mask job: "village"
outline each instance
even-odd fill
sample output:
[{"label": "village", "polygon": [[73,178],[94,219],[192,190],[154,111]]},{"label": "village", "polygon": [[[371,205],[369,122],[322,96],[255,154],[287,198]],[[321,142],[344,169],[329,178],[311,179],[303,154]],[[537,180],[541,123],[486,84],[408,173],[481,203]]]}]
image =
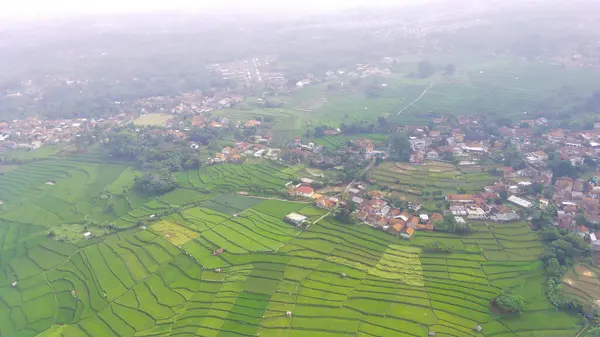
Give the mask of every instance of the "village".
[{"label": "village", "polygon": [[[317,207],[333,211],[339,208],[351,208],[354,221],[409,239],[419,231],[445,230],[445,223],[451,222],[463,228],[470,220],[503,223],[525,220],[534,226],[544,217],[550,217],[549,221],[557,228],[577,234],[589,241],[595,250],[600,251],[600,233],[593,230],[600,222],[600,174],[595,163],[599,156],[600,123],[595,123],[593,129],[577,131],[548,127],[552,123],[544,118],[520,121],[513,127],[499,127],[499,137],[468,141],[464,130],[480,126],[480,121],[475,118],[459,118],[459,128],[437,127],[433,130],[426,126],[401,126],[397,130],[408,134],[412,150],[410,161],[413,165],[427,166],[428,162],[442,161],[455,163],[457,167],[466,171],[488,170],[496,176],[495,183],[481,187],[480,192],[448,194],[444,197],[444,207],[435,212],[423,210],[419,204],[410,203],[403,209],[394,206],[374,180],[352,182],[343,192],[332,195],[321,195],[312,178],[302,178],[297,184],[288,186],[290,195],[297,198],[313,199]],[[386,158],[384,149],[377,150],[371,140],[357,138],[340,151],[348,151],[356,155],[354,159],[366,163],[372,158]],[[308,145],[302,145],[300,138],[291,142],[295,155],[309,161],[314,166],[327,162],[340,165],[335,156],[324,156],[321,149],[315,151]],[[552,160],[559,161],[575,170],[582,168],[586,169],[580,178],[569,177],[570,171],[566,171],[564,176],[554,176],[559,169],[552,167]],[[507,145],[516,150],[522,160],[513,166],[507,166],[505,149]],[[537,127],[548,129],[539,138],[534,136]],[[435,118],[433,124],[443,124],[446,120]],[[502,164],[489,165],[494,162]]]},{"label": "village", "polygon": [[[562,127],[561,123],[542,117],[522,120],[490,126],[485,118],[474,116],[432,115],[430,123],[421,125],[388,125],[389,132],[406,135],[410,149],[409,164],[425,167],[431,161],[453,163],[461,172],[488,172],[498,178],[495,183],[473,193],[447,193],[442,208],[425,212],[418,203],[411,202],[408,207],[396,207],[370,178],[356,177],[341,193],[320,193],[316,190],[326,184],[313,177],[300,177],[299,182],[287,185],[291,197],[313,199],[318,207],[330,210],[351,207],[354,221],[410,239],[416,231],[442,230],[439,224],[452,223],[461,227],[471,220],[498,222],[526,220],[535,222],[541,212],[552,214],[553,225],[586,237],[600,252],[600,232],[597,236],[590,227],[600,223],[600,173],[595,173],[600,159],[600,122],[577,128]],[[304,139],[297,137],[286,143],[274,142],[270,121],[259,118],[236,120],[211,114],[216,110],[246,105],[265,108],[266,100],[246,97],[227,86],[207,94],[198,90],[171,96],[155,96],[128,102],[114,102],[120,113],[108,118],[82,118],[47,120],[33,117],[0,123],[0,152],[15,149],[37,150],[44,145],[76,142],[78,138],[95,130],[108,130],[118,127],[131,127],[136,133],[143,126],[157,128],[153,132],[177,141],[185,141],[192,150],[200,151],[204,144],[188,138],[192,129],[234,133],[234,141],[218,150],[210,152],[209,158],[203,158],[205,165],[228,163],[243,164],[248,158],[265,159],[292,164],[303,163],[316,168],[343,172],[349,163],[368,172],[373,163],[390,160],[390,142],[379,142],[358,136],[340,147],[332,149],[317,142],[319,136],[332,137],[345,135],[341,128],[323,127],[320,134]],[[326,81],[343,83],[349,79],[373,76],[387,77],[391,74],[388,66],[396,62],[392,57],[383,58],[379,64],[359,64],[352,68],[327,71],[322,79],[310,74],[291,86],[283,74],[270,71],[270,65],[278,63],[275,57],[268,56],[228,63],[209,65],[209,70],[227,80],[241,82],[244,88],[266,88],[276,95]],[[328,179],[327,184],[338,183],[345,179]],[[150,120],[154,115],[159,117],[156,121]]]}]

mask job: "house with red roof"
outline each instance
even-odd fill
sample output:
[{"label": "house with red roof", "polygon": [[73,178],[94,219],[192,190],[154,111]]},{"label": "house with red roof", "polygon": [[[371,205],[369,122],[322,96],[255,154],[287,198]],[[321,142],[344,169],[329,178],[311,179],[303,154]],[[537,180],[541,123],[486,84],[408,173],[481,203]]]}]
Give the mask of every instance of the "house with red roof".
[{"label": "house with red roof", "polygon": [[313,194],[314,194],[314,190],[312,187],[306,186],[301,186],[297,188],[296,188],[294,192],[295,195],[298,196],[308,198],[312,198]]}]

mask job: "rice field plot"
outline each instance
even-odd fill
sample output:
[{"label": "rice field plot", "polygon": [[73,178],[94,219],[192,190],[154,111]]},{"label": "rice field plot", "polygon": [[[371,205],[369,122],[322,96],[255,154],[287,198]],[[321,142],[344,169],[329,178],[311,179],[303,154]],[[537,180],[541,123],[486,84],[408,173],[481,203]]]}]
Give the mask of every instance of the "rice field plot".
[{"label": "rice field plot", "polygon": [[[410,242],[364,226],[344,225],[327,216],[303,232],[283,220],[287,213],[298,212],[315,219],[326,213],[305,203],[265,200],[218,193],[219,188],[237,190],[271,181],[274,185],[296,175],[304,167],[280,167],[274,164],[252,164],[252,173],[238,165],[209,167],[196,171],[198,187],[189,188],[155,199],[148,199],[130,192],[117,196],[127,202],[127,214],[120,219],[133,227],[137,221],[171,209],[171,205],[180,205],[180,210],[150,224],[146,230],[132,228],[102,237],[68,244],[47,237],[47,227],[0,220],[0,334],[10,336],[58,333],[67,336],[253,336],[259,333],[263,336],[423,336],[434,330],[438,336],[479,336],[471,330],[477,324],[483,325],[485,336],[570,336],[577,327],[577,319],[554,310],[540,291],[543,277],[539,261],[530,257],[540,246],[536,233],[530,231],[525,223],[495,224],[472,223],[477,230],[471,237],[440,233],[421,233]],[[109,186],[126,174],[117,164],[104,179],[104,163],[77,162],[72,172],[59,164],[56,169],[69,171],[56,185],[42,185],[33,203],[21,203],[27,214],[10,213],[10,208],[0,216],[48,224],[82,208],[69,209],[67,191],[76,187],[70,181],[78,181],[85,185],[84,191],[98,191],[100,185]],[[479,174],[460,174],[452,167],[430,163],[422,167],[401,164],[386,174],[396,174],[403,180],[428,179],[420,188],[431,192],[430,182],[446,184],[477,182],[488,178]],[[501,317],[491,314],[489,303],[504,288],[525,296],[526,307],[520,317]],[[452,249],[452,253],[424,253],[422,247],[438,240]],[[30,172],[34,179],[43,178],[43,165]],[[53,215],[42,207],[53,203],[59,215]],[[228,206],[227,211],[219,212],[207,207]],[[19,186],[16,178],[6,187],[15,189]],[[213,183],[208,194],[202,188]],[[225,248],[222,254],[212,254],[220,248]],[[551,325],[541,316],[553,318]],[[229,178],[237,174],[244,179]]]},{"label": "rice field plot", "polygon": [[286,168],[268,163],[262,164],[246,164],[242,165],[230,164],[215,165],[201,168],[197,171],[190,171],[187,176],[187,180],[193,187],[205,192],[209,191],[213,191],[225,193],[231,193],[239,191],[249,191],[257,193],[271,192],[276,193],[282,193],[285,189],[284,185],[289,181],[290,175],[282,171]]},{"label": "rice field plot", "polygon": [[182,226],[175,223],[170,222],[166,220],[164,220],[152,225],[149,229],[161,236],[166,238],[168,241],[177,246],[182,245],[191,240],[192,240],[201,234]]},{"label": "rice field plot", "polygon": [[269,232],[259,229],[254,222],[243,221],[242,219],[232,219],[221,224],[217,228],[213,229],[220,234],[224,235],[228,232],[233,231],[237,232],[253,242],[257,243],[264,248],[260,250],[267,250],[274,251],[292,238],[291,236],[286,237],[282,235],[271,235]]},{"label": "rice field plot", "polygon": [[67,177],[72,168],[63,166],[63,163],[57,160],[49,160],[21,166],[16,169],[6,173],[0,176],[0,197],[7,205],[19,201],[24,195],[30,195],[33,190],[42,186],[47,182]]},{"label": "rice field plot", "polygon": [[[188,226],[193,229],[200,224],[208,228],[211,228],[225,221],[230,218],[230,215],[218,212],[214,210],[206,208],[200,207],[195,207],[184,210],[182,213],[182,218],[188,221],[184,221],[183,225]],[[194,225],[189,224],[190,221],[194,223]],[[202,231],[199,227],[196,230]]]},{"label": "rice field plot", "polygon": [[216,196],[203,204],[203,207],[222,213],[231,215],[240,213],[247,209],[252,207],[262,202],[262,200],[255,198],[242,196],[238,195],[222,194]]},{"label": "rice field plot", "polygon": [[458,188],[463,188],[469,191],[476,191],[486,184],[490,183],[496,179],[486,173],[462,173],[453,166],[449,166],[445,163],[435,163],[429,162],[425,165],[413,165],[405,163],[393,163],[384,163],[375,168],[371,177],[377,181],[380,186],[384,185],[400,192],[408,191],[414,194],[422,195],[425,191],[431,193],[434,197],[437,193],[440,197],[448,193],[456,193]]},{"label": "rice field plot", "polygon": [[331,149],[337,149],[344,146],[349,141],[357,139],[369,139],[380,144],[383,148],[389,137],[389,135],[383,134],[358,134],[354,135],[348,135],[326,136],[322,137],[315,140],[317,144],[319,144]]},{"label": "rice field plot", "polygon": [[252,209],[256,211],[276,218],[282,219],[288,214],[292,212],[296,212],[306,206],[306,204],[291,202],[282,201],[276,200],[265,200],[252,208]]},{"label": "rice field plot", "polygon": [[194,190],[184,189],[180,188],[163,195],[159,197],[161,201],[169,205],[175,205],[180,206],[188,204],[200,202],[205,201],[211,198],[213,194],[202,193]]}]

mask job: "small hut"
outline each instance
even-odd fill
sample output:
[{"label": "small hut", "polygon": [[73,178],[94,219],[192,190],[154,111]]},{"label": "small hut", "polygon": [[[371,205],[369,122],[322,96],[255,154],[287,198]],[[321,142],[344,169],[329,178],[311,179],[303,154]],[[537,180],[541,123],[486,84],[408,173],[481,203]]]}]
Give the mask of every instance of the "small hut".
[{"label": "small hut", "polygon": [[483,328],[478,324],[474,329],[473,327],[473,331],[477,332],[479,333],[483,331]]},{"label": "small hut", "polygon": [[220,248],[212,252],[213,257],[214,256],[218,256],[225,252],[225,249],[224,248]]},{"label": "small hut", "polygon": [[346,278],[347,276],[348,275],[344,272],[342,273],[341,274],[341,278]]},{"label": "small hut", "polygon": [[18,283],[16,281],[12,283],[12,287],[15,288],[16,288],[16,287]]},{"label": "small hut", "polygon": [[428,336],[430,337],[434,337],[436,336],[436,332],[432,331],[429,331]]},{"label": "small hut", "polygon": [[286,317],[291,317],[292,316],[292,312],[291,311],[287,311],[286,313]]}]

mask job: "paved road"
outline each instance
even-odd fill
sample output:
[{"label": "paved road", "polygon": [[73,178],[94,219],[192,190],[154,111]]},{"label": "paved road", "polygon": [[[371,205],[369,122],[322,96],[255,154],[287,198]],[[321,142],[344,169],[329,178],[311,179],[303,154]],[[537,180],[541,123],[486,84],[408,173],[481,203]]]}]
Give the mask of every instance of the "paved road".
[{"label": "paved road", "polygon": [[397,115],[399,115],[410,107],[414,104],[421,100],[421,99],[427,92],[427,91],[433,87],[433,86],[432,82],[422,93],[420,96],[397,113]]}]

